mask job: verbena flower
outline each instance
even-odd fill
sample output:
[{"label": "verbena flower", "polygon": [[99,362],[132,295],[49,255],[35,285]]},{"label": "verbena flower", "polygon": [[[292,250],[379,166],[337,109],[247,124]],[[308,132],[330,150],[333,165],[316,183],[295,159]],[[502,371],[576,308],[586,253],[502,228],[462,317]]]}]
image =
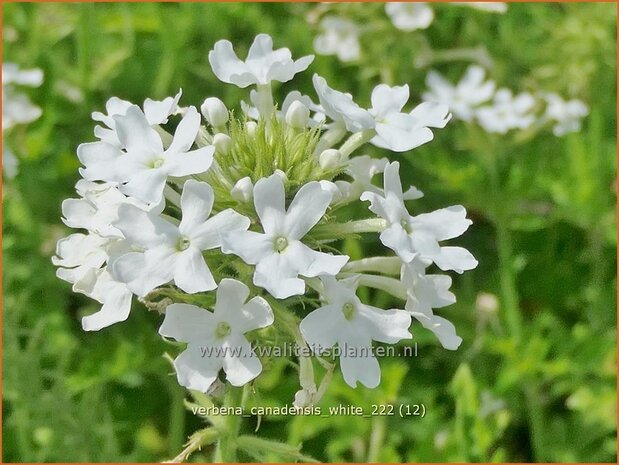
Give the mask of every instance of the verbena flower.
[{"label": "verbena flower", "polygon": [[[59,241],[54,262],[59,277],[71,283],[74,289],[102,303],[99,311],[82,319],[85,330],[97,330],[129,318],[133,294],[149,308],[166,314],[159,333],[189,345],[174,361],[180,384],[206,393],[224,369],[228,383],[237,387],[253,380],[263,369],[245,334],[272,324],[267,332],[276,340],[323,346],[316,353],[328,347],[341,349],[339,363],[346,383],[374,387],[381,381],[379,363],[371,352],[373,340],[392,344],[409,337],[412,318],[436,334],[444,348],[456,349],[461,341],[451,323],[432,312],[456,301],[449,289],[452,278],[432,273],[431,267],[460,272],[474,268],[478,262],[464,248],[443,246],[440,242],[461,236],[471,224],[464,207],[456,206],[412,216],[403,202],[424,196],[417,188],[402,189],[398,163],[372,156],[372,145],[402,153],[432,140],[434,128],[444,128],[451,116],[445,103],[409,104],[409,87],[378,84],[371,94],[371,109],[362,108],[350,95],[331,88],[323,77],[313,75],[316,97],[291,90],[279,105],[273,97],[273,82],[287,82],[310,65],[311,55],[295,61],[288,49],[273,50],[271,38],[261,33],[254,41],[244,62],[239,60],[228,41],[219,41],[208,57],[217,78],[240,87],[254,86],[247,101],[233,107],[214,97],[206,97],[200,107],[180,105],[181,93],[158,102],[147,99],[142,108],[114,97],[106,102],[106,114],[94,112],[96,141],[82,144],[77,149],[82,179],[75,185],[79,197],[63,202],[63,222],[81,231]],[[369,234],[385,246],[383,255],[349,261],[340,242],[351,234]],[[358,286],[372,287],[392,295],[401,309],[384,310],[365,303],[355,294]],[[319,401],[311,363],[301,358],[299,404]],[[371,212],[350,220],[342,206],[369,199]],[[375,175],[383,173],[383,186],[376,185]],[[251,338],[259,344],[263,335],[256,331]]]},{"label": "verbena flower", "polygon": [[321,274],[337,274],[348,260],[349,256],[337,256],[313,250],[301,241],[306,234],[324,215],[331,201],[331,194],[322,188],[319,182],[312,182],[305,185],[299,190],[287,209],[285,205],[285,191],[283,182],[280,176],[274,174],[268,178],[259,180],[255,187],[253,195],[255,208],[264,232],[246,231],[234,231],[222,238],[224,253],[232,253],[238,255],[247,263],[256,266],[253,280],[254,284],[264,288],[276,298],[284,298],[305,293],[305,282],[298,276],[315,277]]},{"label": "verbena flower", "polygon": [[476,109],[481,104],[491,99],[495,90],[495,84],[492,80],[485,81],[485,70],[479,66],[471,65],[467,69],[460,81],[454,86],[436,71],[430,71],[426,78],[426,84],[430,89],[422,95],[425,101],[442,103],[448,105],[449,109],[453,114],[455,118],[466,121],[470,121],[474,118]]},{"label": "verbena flower", "polygon": [[322,18],[319,24],[320,33],[315,37],[313,45],[316,52],[322,55],[335,55],[343,62],[348,62],[357,60],[361,55],[361,49],[359,41],[360,29],[358,25],[347,19],[334,16],[327,16]]},{"label": "verbena flower", "polygon": [[574,99],[567,101],[562,98],[556,93],[550,93],[543,96],[547,104],[545,115],[549,120],[555,123],[553,127],[554,136],[561,137],[571,132],[576,132],[580,131],[582,124],[582,119],[590,113],[585,103],[578,99]]},{"label": "verbena flower", "polygon": [[357,283],[354,277],[339,281],[332,277],[326,276],[321,278],[323,289],[321,294],[326,304],[318,308],[305,317],[300,324],[301,333],[310,346],[319,354],[337,344],[340,352],[340,365],[344,379],[348,385],[355,388],[358,381],[370,388],[376,387],[380,381],[380,370],[378,362],[372,351],[372,340],[392,344],[404,339],[413,338],[408,329],[412,319],[407,312],[395,309],[385,310],[363,304],[356,294]]},{"label": "verbena flower", "polygon": [[434,11],[427,3],[421,2],[389,2],[385,4],[385,9],[393,24],[397,28],[404,31],[412,31],[429,27],[433,21],[434,17]]},{"label": "verbena flower", "polygon": [[533,112],[536,102],[534,97],[530,93],[524,92],[514,96],[511,90],[503,88],[497,91],[491,104],[478,108],[476,114],[477,119],[479,123],[486,131],[494,133],[504,134],[513,129],[526,129],[532,125],[536,119]]},{"label": "verbena flower", "polygon": [[253,352],[250,344],[244,334],[251,331],[271,325],[274,319],[270,306],[263,298],[257,296],[246,302],[250,290],[242,283],[233,279],[223,279],[218,287],[215,307],[213,312],[189,304],[172,304],[167,307],[164,320],[159,330],[160,335],[188,343],[187,348],[173,361],[179,383],[188,388],[205,392],[217,378],[219,371],[223,368],[227,380],[234,386],[241,386],[258,376],[262,369],[260,361]]}]

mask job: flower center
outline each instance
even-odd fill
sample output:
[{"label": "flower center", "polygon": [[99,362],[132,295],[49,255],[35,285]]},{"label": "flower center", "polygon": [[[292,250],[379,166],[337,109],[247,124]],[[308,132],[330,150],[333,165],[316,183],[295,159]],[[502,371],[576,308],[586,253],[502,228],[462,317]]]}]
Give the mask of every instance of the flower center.
[{"label": "flower center", "polygon": [[274,242],[274,248],[276,252],[281,253],[288,247],[288,241],[286,237],[281,236],[277,238],[276,238]]},{"label": "flower center", "polygon": [[215,336],[220,339],[227,337],[231,332],[231,328],[230,324],[224,321],[222,321],[217,324],[215,332]]},{"label": "flower center", "polygon": [[411,234],[412,233],[412,229],[409,223],[406,219],[402,219],[400,222],[401,225],[404,230],[405,230],[407,234]]},{"label": "flower center", "polygon": [[160,168],[164,163],[164,159],[160,157],[155,159],[150,162],[150,167],[154,169]]},{"label": "flower center", "polygon": [[191,243],[190,239],[185,236],[181,236],[178,240],[176,247],[178,251],[183,251],[188,249],[191,244]]},{"label": "flower center", "polygon": [[355,314],[355,306],[350,302],[343,305],[342,309],[345,319],[351,321]]}]

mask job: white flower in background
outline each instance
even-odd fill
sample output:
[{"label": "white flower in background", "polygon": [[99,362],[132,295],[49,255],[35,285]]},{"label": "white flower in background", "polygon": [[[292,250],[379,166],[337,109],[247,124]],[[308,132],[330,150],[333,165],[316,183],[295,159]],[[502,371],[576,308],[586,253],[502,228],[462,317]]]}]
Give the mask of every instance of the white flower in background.
[{"label": "white flower in background", "polygon": [[589,112],[587,105],[580,100],[574,99],[567,101],[563,100],[560,96],[554,93],[550,93],[544,96],[547,104],[545,116],[550,120],[556,123],[553,127],[554,136],[561,137],[568,133],[580,131],[582,126],[582,120]]},{"label": "white flower in background", "polygon": [[377,135],[370,141],[375,145],[382,148],[388,148],[396,152],[402,152],[410,150],[431,141],[434,137],[430,127],[443,129],[451,117],[447,105],[427,102],[420,104],[409,113],[403,113],[402,110],[408,101],[409,95],[408,85],[390,87],[384,84],[380,84],[374,88],[371,99],[372,107],[369,111],[375,121],[375,128]]},{"label": "white flower in background", "polygon": [[479,123],[486,132],[504,134],[511,130],[516,129],[524,130],[531,126],[536,120],[533,112],[536,102],[534,98],[531,94],[524,92],[514,96],[511,90],[503,88],[497,91],[491,104],[477,109],[476,116]]},{"label": "white flower in background", "polygon": [[477,262],[471,254],[466,249],[459,247],[440,247],[439,242],[457,237],[463,234],[472,223],[466,216],[466,210],[461,206],[454,206],[415,216],[411,216],[404,205],[402,187],[399,175],[399,162],[393,162],[386,166],[384,174],[384,195],[368,191],[362,194],[361,200],[369,200],[371,204],[369,209],[380,217],[387,219],[388,227],[380,234],[380,239],[383,244],[396,252],[403,262],[408,263],[416,257],[433,262],[443,270],[452,270],[459,273],[477,267]]},{"label": "white flower in background", "polygon": [[492,80],[485,81],[485,70],[479,66],[470,65],[461,80],[454,86],[440,74],[433,70],[429,72],[426,78],[426,84],[430,90],[422,94],[423,99],[428,102],[435,102],[447,104],[455,118],[466,121],[471,121],[475,115],[475,111],[478,106],[492,98],[495,88],[495,84]]},{"label": "white flower in background", "polygon": [[360,382],[367,387],[374,388],[380,383],[380,369],[378,361],[372,353],[372,340],[391,344],[413,337],[408,330],[411,323],[411,315],[403,310],[385,310],[363,304],[356,295],[357,282],[354,278],[338,281],[334,277],[325,276],[321,278],[324,289],[321,295],[326,304],[313,311],[303,319],[300,325],[301,333],[312,349],[319,354],[337,344],[340,351],[340,366],[345,382],[353,388]]},{"label": "white flower in background", "polygon": [[213,160],[214,146],[206,146],[191,151],[200,126],[200,116],[195,107],[190,107],[177,127],[171,144],[165,149],[160,135],[151,127],[144,114],[137,106],[131,106],[124,116],[115,116],[116,131],[122,144],[126,149],[126,153],[114,146],[105,142],[100,142],[81,144],[78,148],[78,156],[85,168],[79,170],[85,179],[93,181],[113,181],[122,183],[119,188],[125,194],[147,203],[160,203],[167,178],[171,176],[180,177],[204,172],[208,170]]},{"label": "white flower in background", "polygon": [[431,330],[437,337],[444,348],[451,350],[457,350],[463,339],[457,336],[454,325],[442,317],[433,314],[433,308],[440,308],[456,303],[456,296],[449,291],[452,282],[451,277],[444,275],[436,275],[426,274],[427,264],[420,259],[416,258],[409,263],[403,264],[401,272],[401,279],[407,289],[407,300],[405,309],[427,329]]},{"label": "white flower in background", "polygon": [[287,210],[285,206],[285,193],[283,181],[279,175],[275,174],[267,178],[262,178],[256,183],[253,194],[255,207],[264,233],[252,231],[234,231],[222,237],[222,252],[236,254],[247,263],[256,266],[253,281],[255,285],[262,287],[275,297],[281,299],[305,293],[305,282],[298,276],[315,277],[321,274],[337,274],[348,260],[348,256],[337,256],[313,250],[300,241],[303,237],[324,215],[331,201],[331,194],[322,188],[319,182],[309,182],[299,189]]},{"label": "white flower in background", "polygon": [[234,231],[249,228],[249,220],[231,209],[224,210],[209,219],[215,197],[212,189],[207,183],[189,180],[184,183],[181,199],[182,220],[178,226],[152,213],[148,213],[132,205],[126,204],[120,206],[118,214],[119,219],[113,224],[120,230],[131,245],[142,248],[144,252],[131,252],[121,256],[111,264],[112,274],[120,281],[126,283],[135,294],[143,296],[160,285],[173,281],[179,288],[188,293],[194,293],[211,290],[217,286],[210,270],[202,254],[203,251],[220,247],[222,235],[230,234]]},{"label": "white flower in background", "polygon": [[333,89],[329,87],[325,79],[314,73],[313,82],[323,113],[333,121],[333,125],[327,125],[327,127],[337,126],[354,133],[367,129],[372,129],[375,125],[373,118],[368,111],[363,109],[353,101],[352,96]]},{"label": "white flower in background", "polygon": [[361,56],[361,50],[359,40],[360,30],[358,26],[353,22],[347,19],[333,16],[326,16],[321,20],[319,25],[320,33],[315,37],[313,45],[316,52],[322,55],[335,55],[343,62],[348,62],[356,60]]},{"label": "white flower in background", "polygon": [[[43,74],[41,70],[37,69],[21,70],[17,64],[13,63],[2,63],[2,132],[4,137],[10,129],[18,125],[29,123],[39,118],[42,114],[42,110],[31,102],[27,95],[17,91],[16,86],[39,87],[43,81]],[[18,173],[19,160],[15,154],[4,141],[2,147],[2,172],[9,179],[14,177]]]},{"label": "white flower in background", "polygon": [[52,263],[59,267],[56,273],[58,277],[70,283],[74,283],[80,280],[92,269],[98,270],[104,265],[108,257],[106,249],[110,243],[110,239],[104,238],[94,234],[90,234],[74,233],[58,241],[56,251],[56,256],[52,257]]},{"label": "white flower in background", "polygon": [[[133,104],[128,101],[120,99],[116,97],[112,97],[105,103],[107,114],[100,112],[92,112],[92,120],[102,122],[107,128],[100,126],[95,126],[95,135],[101,140],[120,148],[124,148],[115,130],[116,122],[114,117],[126,115],[127,111]],[[178,103],[182,95],[182,89],[173,97],[168,97],[161,101],[155,101],[148,98],[144,101],[143,108],[143,113],[150,126],[154,126],[167,123],[170,116],[176,114],[179,110]]]},{"label": "white flower in background", "polygon": [[450,5],[461,6],[465,6],[487,12],[503,14],[503,13],[507,12],[508,4],[504,2],[451,2]]},{"label": "white flower in background", "polygon": [[419,2],[389,2],[385,4],[385,9],[393,24],[396,28],[405,31],[411,31],[421,29],[425,29],[430,26],[434,18],[434,13],[432,9],[427,3]]},{"label": "white flower in background", "polygon": [[243,386],[261,373],[262,366],[244,334],[254,330],[266,327],[273,323],[274,317],[269,305],[262,297],[255,297],[245,303],[249,295],[249,289],[242,283],[233,279],[223,279],[218,286],[216,304],[213,312],[189,304],[172,304],[166,308],[164,320],[159,330],[160,335],[188,343],[187,347],[174,361],[179,384],[190,389],[206,392],[218,376],[219,371],[223,368],[227,380],[234,386]]},{"label": "white flower in background", "polygon": [[259,34],[255,39],[249,50],[247,58],[244,62],[239,59],[234,51],[231,43],[226,40],[221,40],[216,43],[213,50],[209,52],[208,58],[214,73],[222,81],[243,88],[253,84],[266,85],[273,81],[288,82],[298,73],[306,70],[313,60],[313,55],[306,56],[294,61],[288,48],[273,49],[272,38],[265,34]]}]

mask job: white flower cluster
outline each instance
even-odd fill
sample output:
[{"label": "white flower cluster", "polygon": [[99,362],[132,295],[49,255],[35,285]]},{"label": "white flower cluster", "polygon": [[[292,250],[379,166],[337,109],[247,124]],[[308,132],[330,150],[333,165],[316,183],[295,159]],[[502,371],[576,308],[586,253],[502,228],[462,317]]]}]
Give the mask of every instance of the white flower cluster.
[{"label": "white flower cluster", "polygon": [[[486,132],[504,134],[512,130],[525,130],[537,122],[541,124],[548,122],[553,124],[553,133],[557,136],[562,136],[569,132],[578,132],[581,127],[581,121],[588,113],[588,107],[580,100],[565,101],[557,94],[543,94],[537,99],[533,94],[525,92],[515,95],[507,88],[496,89],[496,82],[486,79],[486,71],[479,66],[471,65],[457,84],[453,85],[436,71],[430,71],[425,79],[429,90],[423,94],[423,99],[428,102],[440,102],[448,105],[455,118],[468,122],[476,121]],[[545,112],[540,116],[536,114],[537,110],[545,104]]]},{"label": "white flower cluster", "polygon": [[[320,19],[319,32],[314,41],[314,48],[317,53],[323,55],[336,55],[341,62],[349,62],[358,60],[361,56],[362,49],[360,43],[363,27],[350,19],[340,16],[329,14]],[[427,2],[385,2],[385,11],[394,27],[400,30],[408,32],[428,28],[434,20],[435,14],[433,9]],[[492,13],[506,13],[508,5],[503,2],[450,2],[446,5],[465,6]]]},{"label": "white flower cluster", "polygon": [[[26,124],[38,119],[41,115],[41,109],[32,103],[27,96],[16,89],[17,86],[39,87],[43,81],[43,74],[41,70],[37,69],[21,70],[17,64],[11,63],[2,63],[2,127],[3,139],[7,132],[17,125]],[[19,161],[15,155],[6,144],[3,140],[2,153],[2,159],[3,173],[9,178],[14,177],[17,173]]]},{"label": "white flower cluster", "polygon": [[[478,264],[466,249],[441,244],[464,233],[471,223],[461,205],[413,216],[404,202],[424,195],[413,187],[403,191],[397,162],[353,154],[366,143],[403,153],[433,139],[432,128],[444,128],[450,117],[444,104],[423,103],[407,111],[409,88],[377,85],[371,96],[372,107],[364,110],[351,96],[329,87],[324,77],[313,76],[318,103],[296,91],[289,93],[280,108],[273,103],[272,82],[287,82],[312,63],[312,55],[294,61],[288,48],[273,50],[272,38],[262,33],[256,37],[244,61],[238,58],[229,41],[217,41],[208,58],[217,78],[242,88],[255,84],[243,118],[235,119],[220,99],[208,97],[199,110],[178,105],[181,93],[160,101],[146,100],[142,107],[113,97],[106,104],[107,113],[93,113],[98,141],[78,146],[82,178],[75,187],[80,198],[65,200],[61,209],[67,226],[83,230],[59,241],[55,258],[59,277],[73,284],[73,289],[102,303],[101,310],[82,319],[84,330],[98,330],[129,317],[133,295],[166,313],[159,334],[189,344],[174,362],[180,385],[206,392],[223,369],[230,384],[240,386],[255,378],[263,368],[249,341],[260,341],[259,328],[301,336],[317,356],[335,345],[371,350],[373,340],[392,344],[410,337],[411,317],[436,334],[444,348],[456,349],[461,342],[452,324],[432,311],[455,302],[449,276],[428,273],[430,265],[460,273]],[[345,382],[375,387],[380,381],[379,363],[373,355],[343,352],[339,359]],[[337,249],[338,240],[357,233],[380,233],[379,240],[395,254],[352,261]],[[403,309],[382,310],[362,303],[355,293],[358,285],[385,290],[403,301]],[[337,214],[341,206],[369,200],[369,218],[338,223]],[[321,304],[310,313],[299,303],[316,303],[304,294],[318,295]],[[385,175],[382,189],[372,183],[374,175]]]}]

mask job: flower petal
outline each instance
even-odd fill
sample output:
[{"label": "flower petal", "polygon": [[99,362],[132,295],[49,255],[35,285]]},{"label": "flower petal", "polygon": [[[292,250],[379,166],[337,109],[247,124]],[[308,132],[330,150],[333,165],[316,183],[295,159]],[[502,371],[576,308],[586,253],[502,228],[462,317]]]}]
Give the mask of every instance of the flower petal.
[{"label": "flower petal", "polygon": [[437,266],[443,271],[452,270],[460,274],[466,271],[474,269],[478,265],[478,261],[474,257],[469,251],[461,247],[441,247],[438,255],[434,255],[432,259]]},{"label": "flower petal", "polygon": [[204,223],[191,231],[191,239],[194,244],[202,250],[206,250],[220,247],[222,242],[222,238],[234,231],[246,231],[250,224],[250,219],[238,213],[232,209],[227,209],[222,211],[210,218]]},{"label": "flower petal", "polygon": [[183,186],[181,197],[182,220],[179,226],[179,231],[183,234],[188,235],[197,228],[205,223],[211,212],[214,201],[214,195],[213,190],[209,184],[204,182],[199,182],[195,180],[187,180]]},{"label": "flower petal", "polygon": [[466,209],[460,205],[456,205],[434,211],[430,213],[422,214],[413,217],[411,221],[411,226],[414,230],[421,229],[430,233],[439,241],[455,238],[463,234],[473,222],[466,218]]},{"label": "flower petal", "polygon": [[262,366],[258,357],[253,354],[251,346],[248,340],[241,335],[231,335],[221,347],[226,350],[223,360],[223,368],[226,373],[226,379],[234,386],[241,386],[245,384],[258,376],[262,370]]},{"label": "flower petal", "polygon": [[272,241],[264,234],[251,231],[233,231],[221,237],[222,247],[222,252],[227,254],[231,253],[237,255],[247,264],[255,265],[267,256],[274,253],[274,246]]},{"label": "flower petal", "polygon": [[183,117],[176,129],[172,142],[167,150],[170,153],[183,153],[188,151],[194,143],[200,126],[200,115],[194,106],[190,106]]},{"label": "flower petal", "polygon": [[118,219],[113,224],[120,229],[126,239],[133,245],[145,248],[150,248],[155,247],[163,243],[172,244],[176,241],[179,235],[177,228],[172,224],[157,215],[150,214],[131,204],[122,204],[118,210]]},{"label": "flower petal", "polygon": [[328,191],[324,190],[319,182],[309,182],[301,187],[295,196],[288,209],[285,220],[286,228],[285,232],[288,238],[296,240],[301,239],[313,227],[317,224],[324,215],[331,201],[332,196]]},{"label": "flower petal", "polygon": [[213,314],[207,310],[196,306],[187,304],[176,303],[168,306],[165,311],[164,319],[158,331],[161,336],[172,338],[178,341],[198,344],[208,341],[208,334],[213,333],[214,327],[214,321]]},{"label": "flower petal", "polygon": [[219,358],[213,357],[203,357],[199,347],[187,346],[189,347],[174,360],[174,366],[176,370],[179,384],[187,388],[206,393],[211,385],[217,378],[218,373],[222,366],[222,362]]},{"label": "flower petal", "polygon": [[339,329],[344,322],[343,314],[340,309],[333,305],[326,305],[315,310],[308,314],[301,322],[299,327],[304,339],[309,345],[311,349],[319,354],[323,351],[334,346],[338,342],[339,334]]},{"label": "flower petal", "polygon": [[139,151],[147,151],[152,154],[156,154],[163,153],[163,146],[161,138],[157,132],[152,128],[141,109],[136,105],[132,105],[127,110],[125,115],[114,115],[115,127],[119,140],[128,152]]},{"label": "flower petal", "polygon": [[394,309],[390,310],[384,310],[367,305],[360,305],[358,311],[358,318],[363,324],[368,334],[374,340],[387,343],[396,343],[403,339],[411,339],[412,337],[408,329],[411,323],[410,313],[406,311]]},{"label": "flower petal", "polygon": [[174,281],[177,286],[187,293],[192,294],[199,292],[208,291],[216,288],[217,285],[209,268],[199,248],[192,245],[186,250],[178,254],[175,262]]},{"label": "flower petal", "polygon": [[150,169],[146,167],[136,173],[124,184],[120,186],[120,190],[125,194],[136,198],[146,203],[157,203],[161,201],[167,177],[165,172],[161,169]]},{"label": "flower petal", "polygon": [[180,154],[175,154],[166,158],[165,169],[170,176],[178,177],[187,176],[194,174],[200,174],[206,172],[211,167],[215,150],[215,146],[206,146],[195,150]]},{"label": "flower petal", "polygon": [[285,221],[285,191],[283,181],[279,175],[273,174],[267,178],[263,178],[257,181],[254,190],[254,204],[258,215],[265,233],[276,234],[282,234]]}]

